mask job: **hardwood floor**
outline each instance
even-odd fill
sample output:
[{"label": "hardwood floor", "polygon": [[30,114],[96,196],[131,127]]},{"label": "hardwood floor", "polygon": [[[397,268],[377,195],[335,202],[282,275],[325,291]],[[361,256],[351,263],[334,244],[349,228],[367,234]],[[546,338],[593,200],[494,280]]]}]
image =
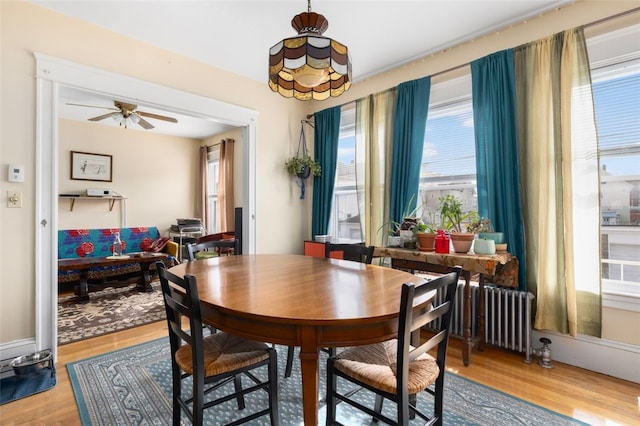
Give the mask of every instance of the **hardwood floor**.
[{"label": "hardwood floor", "polygon": [[[616,425],[640,425],[640,385],[556,362],[553,369],[543,369],[535,361],[527,365],[522,354],[489,347],[482,352],[474,351],[468,368],[463,366],[460,354],[460,341],[452,338],[447,363],[447,370],[509,394],[593,425],[611,426]],[[66,368],[67,363],[158,338],[167,334],[165,321],[143,326],[83,341],[60,346],[57,366],[59,383],[51,390],[0,406],[0,422],[3,426],[18,425],[79,425],[80,421]]]}]

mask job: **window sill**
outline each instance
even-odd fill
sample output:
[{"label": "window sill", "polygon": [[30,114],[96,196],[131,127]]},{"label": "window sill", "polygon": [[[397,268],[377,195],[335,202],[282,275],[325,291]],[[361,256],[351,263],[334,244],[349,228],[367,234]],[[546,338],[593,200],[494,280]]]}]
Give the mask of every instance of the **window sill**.
[{"label": "window sill", "polygon": [[636,283],[629,283],[617,281],[603,280],[602,283],[602,303],[603,307],[626,310],[636,312],[640,312],[640,286]]}]

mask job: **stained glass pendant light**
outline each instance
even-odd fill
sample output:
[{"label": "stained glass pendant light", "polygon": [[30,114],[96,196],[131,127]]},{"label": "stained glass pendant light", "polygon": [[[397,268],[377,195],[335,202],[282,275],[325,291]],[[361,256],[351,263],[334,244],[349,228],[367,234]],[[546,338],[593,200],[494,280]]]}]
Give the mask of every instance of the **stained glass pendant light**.
[{"label": "stained glass pendant light", "polygon": [[288,98],[293,97],[299,100],[324,100],[330,97],[338,97],[351,86],[351,63],[346,46],[334,40],[321,36],[328,27],[328,22],[323,15],[311,11],[310,0],[308,0],[308,11],[296,15],[291,22],[292,27],[298,32],[298,36],[285,39],[270,48],[269,57],[269,86],[273,92],[277,92]]}]

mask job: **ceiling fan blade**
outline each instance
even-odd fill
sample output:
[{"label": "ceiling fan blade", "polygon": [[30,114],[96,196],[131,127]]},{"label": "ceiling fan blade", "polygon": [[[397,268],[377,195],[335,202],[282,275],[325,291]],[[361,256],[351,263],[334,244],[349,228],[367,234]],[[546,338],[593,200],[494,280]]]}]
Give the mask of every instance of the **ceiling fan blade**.
[{"label": "ceiling fan blade", "polygon": [[85,107],[97,108],[118,111],[118,108],[99,106],[82,104],[70,103],[66,103],[66,105],[78,106]]},{"label": "ceiling fan blade", "polygon": [[179,122],[178,121],[178,120],[172,117],[164,116],[156,114],[140,111],[136,111],[137,115],[147,117],[170,122],[175,123]]},{"label": "ceiling fan blade", "polygon": [[141,117],[138,117],[138,121],[137,124],[138,124],[145,129],[150,130],[148,129],[153,129],[154,127],[152,124],[145,120]]},{"label": "ceiling fan blade", "polygon": [[98,121],[114,116],[114,114],[119,114],[116,112],[111,112],[113,113],[109,113],[102,115],[94,117],[87,119],[90,121]]}]

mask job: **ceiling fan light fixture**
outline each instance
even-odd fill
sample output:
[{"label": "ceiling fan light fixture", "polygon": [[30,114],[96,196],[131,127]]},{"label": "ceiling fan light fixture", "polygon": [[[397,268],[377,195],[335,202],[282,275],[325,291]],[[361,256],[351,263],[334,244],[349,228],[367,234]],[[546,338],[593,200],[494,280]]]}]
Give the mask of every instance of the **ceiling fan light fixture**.
[{"label": "ceiling fan light fixture", "polygon": [[293,28],[298,32],[298,36],[282,40],[271,48],[269,52],[269,79],[268,84],[272,91],[280,93],[283,97],[293,97],[300,100],[323,100],[341,95],[344,91],[348,90],[351,84],[351,63],[347,46],[321,35],[328,27],[328,22],[324,16],[311,11],[310,0],[308,0],[308,11],[296,15],[291,22]]},{"label": "ceiling fan light fixture", "polygon": [[128,128],[129,125],[136,124],[145,129],[148,130],[155,128],[152,124],[143,118],[144,117],[174,123],[179,122],[176,118],[149,112],[137,110],[137,105],[114,100],[114,107],[109,107],[71,103],[67,103],[67,105],[106,109],[114,111],[109,113],[103,114],[93,117],[88,118],[89,121],[97,122],[110,117],[121,126]]}]

